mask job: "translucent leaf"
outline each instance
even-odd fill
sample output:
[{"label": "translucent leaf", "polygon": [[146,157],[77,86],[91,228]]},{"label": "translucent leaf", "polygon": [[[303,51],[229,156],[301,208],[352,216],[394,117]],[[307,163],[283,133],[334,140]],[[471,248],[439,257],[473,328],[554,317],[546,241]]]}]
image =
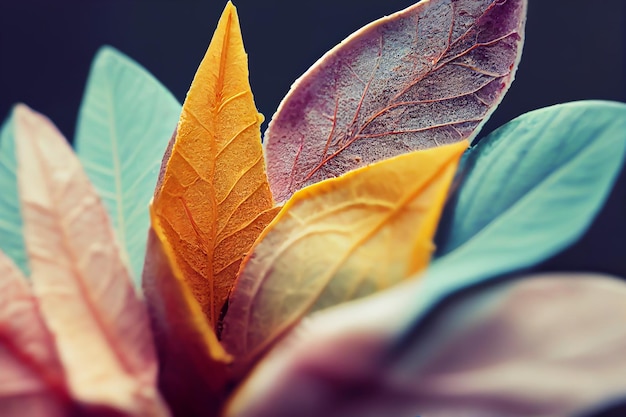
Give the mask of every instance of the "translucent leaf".
[{"label": "translucent leaf", "polygon": [[61,134],[48,119],[21,105],[16,108],[15,117],[19,189],[25,228],[25,240],[31,264],[33,286],[46,325],[52,332],[72,397],[82,404],[108,407],[130,416],[165,416],[169,415],[156,389],[157,366],[145,307],[136,294],[126,267],[121,258],[106,211],[73,152]]},{"label": "translucent leaf", "polygon": [[[148,245],[149,255],[143,273],[151,278],[144,281],[144,291],[147,298],[161,366],[159,376],[161,389],[169,405],[176,415],[189,416],[212,415],[218,411],[226,395],[228,371],[226,366],[231,362],[231,358],[224,350],[185,281],[180,270],[175,263],[174,253],[168,253],[168,246],[163,244],[164,238],[151,229],[149,234]],[[155,223],[159,220],[153,219]]]},{"label": "translucent leaf", "polygon": [[129,263],[132,275],[137,283],[140,278],[144,260],[149,223],[148,207],[156,182],[163,153],[172,134],[176,127],[181,107],[173,95],[142,67],[115,49],[106,46],[99,51],[94,60],[80,110],[75,141],[76,151],[90,179],[100,194],[111,217],[125,261]]},{"label": "translucent leaf", "polygon": [[274,221],[265,230],[245,262],[230,300],[224,323],[222,342],[226,348],[243,366],[256,359],[307,314],[387,288],[424,269],[428,264],[433,247],[432,240],[447,193],[459,159],[468,142],[402,155],[308,187],[298,192],[288,201]]},{"label": "translucent leaf", "polygon": [[160,385],[175,414],[188,415],[216,413],[228,389],[226,365],[232,360],[217,340],[216,332],[221,314],[243,258],[261,232],[278,211],[273,202],[266,176],[260,134],[261,115],[257,112],[248,80],[247,61],[235,7],[228,2],[204,58],[199,67],[184,103],[176,135],[165,155],[152,206],[152,232],[143,279],[143,284],[163,362],[160,375]]},{"label": "translucent leaf", "polygon": [[512,81],[521,55],[527,0],[430,0],[420,2],[404,10],[374,22],[357,31],[324,56],[295,83],[275,114],[265,135],[268,174],[274,198],[278,201],[285,201],[297,190],[305,186],[385,158],[414,150],[473,138],[500,102]]}]

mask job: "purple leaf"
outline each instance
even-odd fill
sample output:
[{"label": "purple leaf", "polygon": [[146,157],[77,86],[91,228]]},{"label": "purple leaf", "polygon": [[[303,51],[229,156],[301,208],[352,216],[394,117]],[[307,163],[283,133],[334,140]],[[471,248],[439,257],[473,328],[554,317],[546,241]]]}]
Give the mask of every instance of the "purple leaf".
[{"label": "purple leaf", "polygon": [[512,82],[522,49],[527,0],[425,0],[402,11],[374,22],[353,34],[323,57],[296,82],[279,107],[265,135],[267,164],[270,185],[276,201],[285,201],[296,191],[305,186],[379,160],[414,150],[427,148],[474,137],[501,100]]}]

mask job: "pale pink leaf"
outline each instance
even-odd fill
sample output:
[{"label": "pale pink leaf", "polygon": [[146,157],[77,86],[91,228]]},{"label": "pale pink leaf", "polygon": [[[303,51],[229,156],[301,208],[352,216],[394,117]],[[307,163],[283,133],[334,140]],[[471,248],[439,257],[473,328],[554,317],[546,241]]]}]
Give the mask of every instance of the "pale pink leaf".
[{"label": "pale pink leaf", "polygon": [[0,251],[0,416],[5,417],[63,417],[68,409],[68,399],[61,366],[52,339],[41,318],[38,307],[25,278],[9,258]]},{"label": "pale pink leaf", "polygon": [[53,334],[62,363],[66,371],[70,391],[75,400],[85,405],[110,407],[128,415],[163,416],[168,414],[155,387],[157,367],[147,314],[132,285],[127,267],[123,264],[106,211],[73,152],[61,134],[48,119],[25,106],[16,106],[15,114],[19,188],[25,225],[25,239],[31,265],[33,286],[47,326]]},{"label": "pale pink leaf", "polygon": [[458,296],[431,318],[424,332],[409,346],[402,346],[407,355],[394,355],[405,331],[412,322],[411,313],[420,302],[420,281],[412,281],[365,299],[321,312],[304,322],[265,359],[260,364],[230,401],[225,417],[378,417],[383,416],[406,417],[525,417],[570,416],[626,394],[626,283],[609,277],[588,275],[548,275],[524,278]]},{"label": "pale pink leaf", "polygon": [[502,99],[513,79],[522,51],[527,0],[424,0],[406,9],[374,22],[356,32],[330,51],[297,80],[273,117],[265,136],[267,168],[271,189],[276,201],[284,202],[297,190],[305,186],[379,160],[411,151],[473,138]]}]

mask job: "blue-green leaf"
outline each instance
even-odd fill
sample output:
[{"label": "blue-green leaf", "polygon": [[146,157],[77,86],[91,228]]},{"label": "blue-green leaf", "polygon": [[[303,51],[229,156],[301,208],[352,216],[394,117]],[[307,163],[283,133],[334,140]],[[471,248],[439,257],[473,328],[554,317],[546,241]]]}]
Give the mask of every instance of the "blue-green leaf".
[{"label": "blue-green leaf", "polygon": [[13,260],[27,276],[29,273],[28,262],[22,234],[22,222],[17,184],[16,170],[15,141],[13,115],[13,111],[3,125],[0,131],[0,250]]},{"label": "blue-green leaf", "polygon": [[462,178],[458,193],[444,214],[441,223],[447,232],[441,233],[436,264],[442,265],[462,262],[479,276],[497,275],[536,264],[555,254],[577,240],[584,233],[603,205],[622,166],[626,145],[626,105],[619,103],[589,101],[564,104],[528,113],[514,120],[490,135],[469,151],[460,170]]},{"label": "blue-green leaf", "polygon": [[588,228],[603,205],[623,164],[626,147],[626,104],[610,102],[588,101],[559,105],[525,114],[497,130],[469,150],[459,170],[460,185],[442,216],[438,241],[439,249],[436,258],[425,275],[420,294],[420,302],[414,315],[417,328],[428,311],[452,294],[493,278],[527,269],[553,256],[577,241]]},{"label": "blue-green leaf", "polygon": [[101,196],[113,221],[120,247],[130,266],[131,272],[136,282],[140,279],[145,252],[149,223],[148,206],[154,190],[164,152],[177,124],[181,106],[170,92],[142,67],[112,47],[102,47],[94,60],[79,115],[75,144],[76,150],[90,179],[94,184]]}]

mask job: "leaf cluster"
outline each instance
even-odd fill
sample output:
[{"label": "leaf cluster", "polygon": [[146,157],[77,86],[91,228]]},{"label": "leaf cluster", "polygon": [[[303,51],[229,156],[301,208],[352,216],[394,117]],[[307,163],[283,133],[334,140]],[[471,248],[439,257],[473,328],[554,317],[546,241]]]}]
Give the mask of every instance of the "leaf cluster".
[{"label": "leaf cluster", "polygon": [[153,76],[119,51],[106,46],[95,56],[79,115],[73,151],[49,119],[18,103],[0,131],[0,412],[6,417],[72,415],[277,417],[288,416],[460,415],[507,416],[573,415],[624,395],[626,328],[621,320],[626,287],[614,278],[570,270],[554,275],[523,275],[577,243],[603,208],[623,167],[626,153],[626,104],[586,100],[528,112],[477,141],[479,132],[512,83],[522,52],[527,0],[426,0],[360,29],[321,58],[293,86],[273,116],[262,142],[260,127],[264,119],[256,108],[249,80],[247,59],[235,6],[228,2],[182,106]]}]

